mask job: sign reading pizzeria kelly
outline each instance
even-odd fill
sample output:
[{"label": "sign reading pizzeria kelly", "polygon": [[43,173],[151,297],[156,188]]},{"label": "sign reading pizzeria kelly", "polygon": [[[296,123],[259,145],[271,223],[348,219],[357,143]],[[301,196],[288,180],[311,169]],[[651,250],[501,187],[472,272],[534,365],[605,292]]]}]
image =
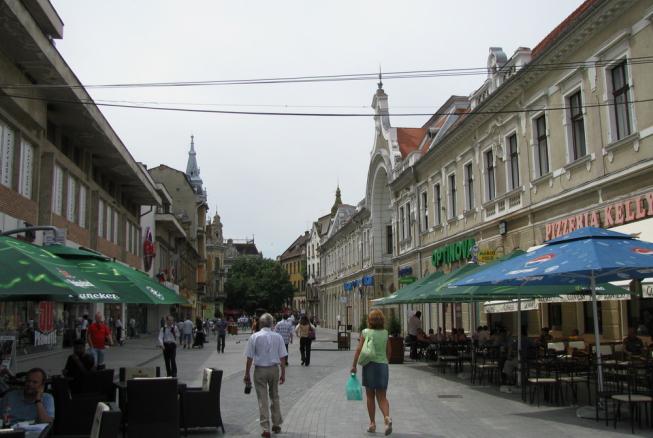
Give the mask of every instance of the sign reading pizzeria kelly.
[{"label": "sign reading pizzeria kelly", "polygon": [[609,228],[640,220],[646,217],[653,217],[653,191],[627,199],[623,201],[612,203],[601,209],[572,215],[562,219],[545,224],[545,241],[553,239],[567,234],[578,229],[583,228],[587,226]]}]

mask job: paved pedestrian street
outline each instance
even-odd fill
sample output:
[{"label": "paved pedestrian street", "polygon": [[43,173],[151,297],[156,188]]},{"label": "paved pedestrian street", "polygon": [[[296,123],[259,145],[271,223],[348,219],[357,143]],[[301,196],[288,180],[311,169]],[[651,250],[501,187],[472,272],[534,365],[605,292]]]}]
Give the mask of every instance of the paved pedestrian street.
[{"label": "paved pedestrian street", "polygon": [[[600,437],[631,436],[628,422],[620,421],[617,431],[593,420],[576,418],[576,407],[537,407],[522,402],[519,394],[502,394],[495,387],[470,385],[467,378],[461,379],[449,372],[443,375],[426,363],[408,362],[402,365],[391,365],[388,394],[394,426],[393,437],[556,437]],[[333,332],[321,328],[315,343],[310,367],[300,367],[298,342],[290,346],[290,363],[285,384],[279,387],[284,420],[281,437],[340,437],[375,436],[366,433],[368,419],[364,402],[345,401],[344,388],[354,351],[337,351]],[[244,394],[242,381],[244,362],[243,353],[248,334],[227,337],[225,354],[217,354],[214,336],[204,349],[178,350],[179,379],[193,386],[200,386],[203,367],[215,367],[224,370],[222,388],[222,412],[227,437],[260,436],[256,393]],[[132,340],[123,346],[110,349],[107,355],[108,367],[164,365],[160,351],[156,349],[153,336]],[[63,365],[67,351],[39,359],[40,364],[52,372]],[[189,433],[194,437],[219,437],[222,433],[209,429]],[[377,415],[377,436],[382,436],[382,417]],[[31,360],[19,363],[20,370],[35,365]],[[636,434],[647,436],[638,428]]]}]

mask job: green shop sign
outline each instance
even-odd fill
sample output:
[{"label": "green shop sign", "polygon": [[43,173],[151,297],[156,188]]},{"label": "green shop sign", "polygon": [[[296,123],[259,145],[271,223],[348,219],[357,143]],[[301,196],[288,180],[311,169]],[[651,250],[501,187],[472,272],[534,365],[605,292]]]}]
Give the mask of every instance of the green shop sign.
[{"label": "green shop sign", "polygon": [[399,284],[405,285],[410,284],[416,281],[417,280],[416,277],[412,276],[406,276],[404,277],[400,277],[398,281],[399,281]]},{"label": "green shop sign", "polygon": [[467,239],[449,244],[433,251],[432,256],[432,264],[437,267],[443,264],[450,264],[461,260],[465,260],[471,258],[471,250],[475,244],[475,239]]}]

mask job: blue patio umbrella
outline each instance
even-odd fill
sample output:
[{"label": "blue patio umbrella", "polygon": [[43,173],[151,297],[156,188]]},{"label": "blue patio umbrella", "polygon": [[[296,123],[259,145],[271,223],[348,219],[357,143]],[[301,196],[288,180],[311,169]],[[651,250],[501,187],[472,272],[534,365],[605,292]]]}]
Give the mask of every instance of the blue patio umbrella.
[{"label": "blue patio umbrella", "polygon": [[589,288],[592,294],[594,328],[596,340],[597,364],[599,387],[602,388],[602,374],[596,293],[596,284],[627,279],[641,279],[653,275],[653,243],[645,242],[628,235],[599,228],[586,227],[550,241],[543,247],[520,256],[505,261],[482,271],[474,272],[452,284],[452,286],[515,285],[541,286],[550,285],[568,285]]}]

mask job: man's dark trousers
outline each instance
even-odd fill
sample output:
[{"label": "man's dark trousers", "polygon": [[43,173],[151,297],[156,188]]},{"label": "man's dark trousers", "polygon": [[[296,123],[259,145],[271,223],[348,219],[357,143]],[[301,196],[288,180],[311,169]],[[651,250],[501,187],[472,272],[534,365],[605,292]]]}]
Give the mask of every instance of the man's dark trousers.
[{"label": "man's dark trousers", "polygon": [[164,349],[163,353],[167,376],[170,377],[177,377],[176,352],[177,343],[169,342],[165,342],[164,345]]},{"label": "man's dark trousers", "polygon": [[220,334],[219,332],[217,342],[217,351],[223,353],[224,353],[225,344],[226,334]]}]

